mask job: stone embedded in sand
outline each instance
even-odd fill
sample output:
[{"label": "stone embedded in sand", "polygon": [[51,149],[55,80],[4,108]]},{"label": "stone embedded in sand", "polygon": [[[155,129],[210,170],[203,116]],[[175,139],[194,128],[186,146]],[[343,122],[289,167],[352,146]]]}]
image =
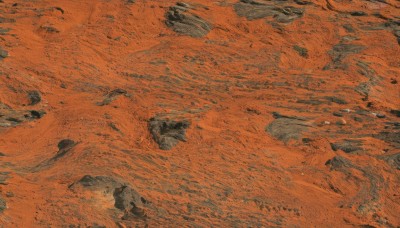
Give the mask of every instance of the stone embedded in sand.
[{"label": "stone embedded in sand", "polygon": [[29,105],[33,105],[38,104],[41,100],[41,96],[39,92],[35,90],[33,91],[29,91],[28,93],[28,97],[30,101]]},{"label": "stone embedded in sand", "polygon": [[363,142],[362,140],[351,140],[347,139],[345,140],[333,143],[331,143],[331,148],[335,151],[341,150],[347,153],[358,152],[356,151],[361,151],[364,149],[361,147]]},{"label": "stone embedded in sand", "polygon": [[383,156],[383,160],[384,160],[389,164],[396,168],[396,169],[400,170],[400,153],[398,153],[394,154],[385,156]]},{"label": "stone embedded in sand", "polygon": [[286,1],[275,1],[253,0],[242,0],[234,5],[235,12],[241,17],[245,17],[249,20],[253,20],[265,18],[270,17],[275,21],[279,23],[289,23],[303,16],[304,12],[304,9],[297,8],[293,6],[288,5]]},{"label": "stone embedded in sand", "polygon": [[166,14],[166,20],[165,22],[168,27],[172,28],[175,32],[194,37],[198,38],[206,35],[210,32],[212,28],[211,24],[200,17],[187,11],[190,9],[183,4],[179,4],[179,5],[171,7]]},{"label": "stone embedded in sand", "polygon": [[298,46],[299,45],[294,45],[293,48],[299,55],[305,58],[308,58],[308,50],[306,48]]},{"label": "stone embedded in sand", "polygon": [[41,110],[31,110],[28,115],[27,113],[25,116],[27,118],[35,119],[39,119],[43,117],[46,113],[45,111]]},{"label": "stone embedded in sand", "polygon": [[150,132],[152,135],[154,140],[159,144],[159,148],[163,150],[169,150],[173,148],[180,141],[186,142],[186,135],[185,137],[186,129],[190,126],[190,122],[186,120],[181,121],[165,120],[167,119],[150,118],[148,125]]},{"label": "stone embedded in sand", "polygon": [[113,194],[115,201],[115,207],[121,210],[132,213],[134,215],[142,218],[147,217],[147,216],[142,206],[147,201],[142,197],[141,197],[139,193],[130,187],[128,186],[123,186],[115,189]]},{"label": "stone embedded in sand", "polygon": [[365,49],[366,47],[361,45],[355,44],[340,43],[335,45],[334,45],[332,49],[327,53],[330,55],[332,59],[332,63],[331,63],[324,67],[324,69],[328,69],[332,67],[342,69],[346,69],[348,64],[343,62],[343,61],[347,56],[351,54],[355,54],[359,53]]},{"label": "stone embedded in sand", "polygon": [[102,102],[98,102],[97,105],[100,106],[108,105],[109,104],[116,99],[117,99],[118,96],[124,95],[124,96],[128,97],[130,96],[127,91],[123,89],[118,88],[113,90],[107,94]]},{"label": "stone embedded in sand", "polygon": [[331,167],[329,168],[332,170],[333,170],[340,171],[338,170],[343,170],[345,168],[352,168],[353,166],[352,162],[349,160],[341,156],[335,156],[335,157],[329,160],[324,164]]},{"label": "stone embedded in sand", "polygon": [[283,142],[287,143],[292,140],[299,140],[303,132],[306,132],[312,125],[309,123],[304,119],[300,117],[294,117],[278,114],[280,113],[273,113],[275,120],[270,123],[265,129],[268,133],[279,140],[283,141]]},{"label": "stone embedded in sand", "polygon": [[8,53],[5,49],[4,51],[0,46],[0,60],[4,59],[4,58],[8,57]]},{"label": "stone embedded in sand", "polygon": [[0,198],[0,213],[4,211],[7,207],[7,204],[5,200],[1,197]]},{"label": "stone embedded in sand", "polygon": [[76,144],[73,140],[67,139],[62,139],[58,144],[58,148],[59,150],[54,158],[55,159],[57,159],[63,156],[75,146]]}]

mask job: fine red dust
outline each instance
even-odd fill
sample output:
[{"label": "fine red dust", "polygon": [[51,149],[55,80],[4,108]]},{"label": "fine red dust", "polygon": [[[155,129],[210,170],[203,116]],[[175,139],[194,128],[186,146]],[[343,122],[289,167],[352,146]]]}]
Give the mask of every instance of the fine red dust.
[{"label": "fine red dust", "polygon": [[[168,13],[177,2],[149,0],[89,0],[85,1],[73,0],[2,0],[0,6],[0,131],[0,227],[320,227],[398,227],[400,223],[400,120],[400,2],[395,0],[379,1],[341,1],[335,0],[287,1],[193,0],[177,5],[184,8],[181,13],[206,22],[211,27],[203,30],[190,24],[182,31],[168,24]],[[143,202],[127,201],[129,207],[124,210],[117,207],[116,190],[120,183],[133,189],[141,196]],[[165,129],[159,133],[163,138],[158,141],[152,133],[149,120],[154,117]],[[88,187],[81,180],[85,175],[106,177]],[[173,144],[169,149],[161,149],[160,141]],[[192,36],[193,29],[200,29],[204,34]],[[71,144],[60,145],[60,140],[71,139]],[[176,128],[165,134],[170,125]]]}]

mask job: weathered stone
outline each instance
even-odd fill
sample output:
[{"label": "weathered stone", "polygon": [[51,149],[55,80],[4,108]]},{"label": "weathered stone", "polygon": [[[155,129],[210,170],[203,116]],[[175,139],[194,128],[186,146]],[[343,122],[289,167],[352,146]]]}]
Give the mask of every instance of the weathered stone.
[{"label": "weathered stone", "polygon": [[212,28],[211,24],[200,17],[194,14],[186,11],[189,10],[183,6],[179,5],[170,8],[166,15],[166,20],[165,22],[167,26],[171,28],[176,32],[182,34],[187,35],[198,38],[206,35],[210,32]]},{"label": "weathered stone", "polygon": [[180,121],[167,120],[165,119],[151,118],[148,125],[151,135],[152,133],[153,138],[158,144],[160,149],[165,150],[170,150],[180,141],[186,142],[186,129],[190,126],[190,122],[186,120]]}]

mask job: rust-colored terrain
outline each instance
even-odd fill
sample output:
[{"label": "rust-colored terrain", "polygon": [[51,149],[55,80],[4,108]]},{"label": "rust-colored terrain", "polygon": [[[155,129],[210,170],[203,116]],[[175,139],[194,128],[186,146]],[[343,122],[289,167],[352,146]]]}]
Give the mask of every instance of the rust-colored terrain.
[{"label": "rust-colored terrain", "polygon": [[192,0],[185,2],[150,0],[0,0],[0,227],[303,227],[400,227],[400,2],[396,0]]}]

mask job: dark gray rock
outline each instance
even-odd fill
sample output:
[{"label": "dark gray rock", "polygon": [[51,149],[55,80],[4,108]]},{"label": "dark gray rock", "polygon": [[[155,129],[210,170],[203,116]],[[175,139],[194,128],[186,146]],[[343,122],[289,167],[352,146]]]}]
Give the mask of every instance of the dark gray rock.
[{"label": "dark gray rock", "polygon": [[74,147],[75,147],[76,143],[73,140],[69,139],[62,139],[58,144],[58,149],[59,149],[57,153],[53,159],[57,159],[62,157]]},{"label": "dark gray rock", "polygon": [[364,16],[368,15],[368,14],[362,11],[354,11],[349,13],[351,14],[349,15],[354,16]]},{"label": "dark gray rock", "polygon": [[190,122],[186,120],[178,121],[169,120],[165,119],[151,118],[149,121],[148,125],[151,135],[152,133],[153,138],[158,144],[160,149],[165,150],[169,150],[173,148],[180,141],[186,142],[186,129],[190,126]]},{"label": "dark gray rock", "polygon": [[347,139],[345,140],[333,143],[331,143],[331,148],[335,151],[341,150],[347,153],[350,153],[358,151],[362,151],[364,149],[360,146],[362,146],[363,142],[362,140],[351,140]]},{"label": "dark gray rock", "polygon": [[237,14],[242,17],[246,17],[249,20],[253,20],[265,18],[269,17],[276,22],[281,23],[289,23],[303,16],[304,12],[304,9],[298,8],[288,5],[283,1],[274,1],[252,0],[242,0],[234,5],[234,9]]},{"label": "dark gray rock", "polygon": [[208,22],[200,17],[190,12],[189,8],[181,4],[176,6],[170,7],[169,11],[166,14],[166,22],[165,20],[166,25],[176,32],[182,34],[197,38],[202,37],[208,34],[212,29],[212,25]]},{"label": "dark gray rock", "polygon": [[41,110],[35,111],[37,110],[32,110],[28,112],[30,113],[28,114],[26,114],[25,117],[29,119],[39,119],[43,117],[46,113],[45,111]]},{"label": "dark gray rock", "polygon": [[129,212],[133,215],[137,216],[138,217],[143,218],[147,217],[147,216],[143,207],[143,204],[147,202],[143,197],[141,197],[139,193],[130,187],[128,186],[123,186],[119,188],[116,188],[113,194],[115,201],[115,207],[121,210]]},{"label": "dark gray rock", "polygon": [[146,218],[145,207],[149,202],[144,198],[134,189],[127,184],[122,181],[112,177],[104,176],[96,176],[86,175],[78,181],[69,186],[70,189],[76,190],[80,187],[93,191],[100,191],[106,194],[112,194],[115,201],[114,206],[118,209],[125,212],[123,219],[128,217],[133,216],[137,218]]}]

